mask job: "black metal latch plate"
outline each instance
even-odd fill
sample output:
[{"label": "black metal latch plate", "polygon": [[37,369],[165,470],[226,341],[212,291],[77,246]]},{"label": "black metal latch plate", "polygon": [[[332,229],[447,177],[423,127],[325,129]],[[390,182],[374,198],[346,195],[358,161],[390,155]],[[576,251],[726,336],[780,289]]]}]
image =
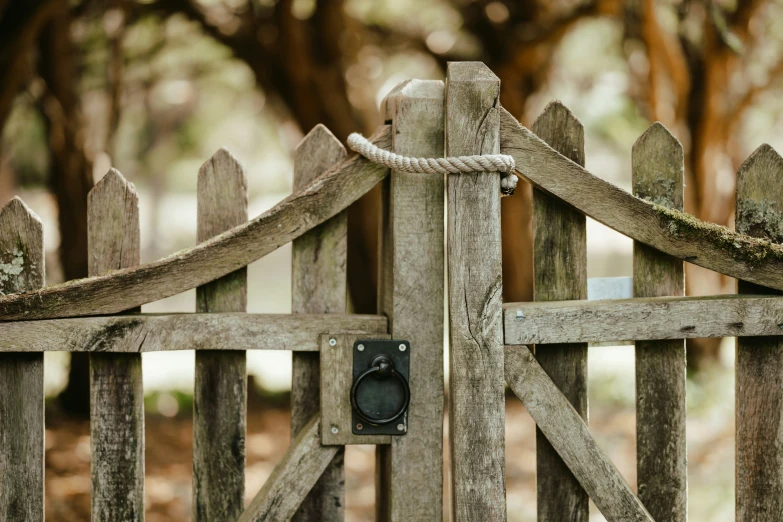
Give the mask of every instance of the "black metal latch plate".
[{"label": "black metal latch plate", "polygon": [[351,391],[353,433],[359,435],[403,435],[407,433],[407,410],[410,397],[409,378],[410,354],[410,342],[402,340],[357,340],[353,347],[353,385]]}]

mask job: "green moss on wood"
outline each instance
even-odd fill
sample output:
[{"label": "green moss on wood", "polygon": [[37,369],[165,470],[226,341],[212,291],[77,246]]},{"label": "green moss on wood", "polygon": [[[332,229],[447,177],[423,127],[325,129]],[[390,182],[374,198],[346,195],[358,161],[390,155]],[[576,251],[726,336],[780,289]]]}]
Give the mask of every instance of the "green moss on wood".
[{"label": "green moss on wood", "polygon": [[732,258],[741,262],[752,268],[757,267],[770,259],[783,262],[783,246],[766,240],[736,233],[725,227],[716,224],[704,222],[686,213],[675,210],[653,203],[652,206],[659,216],[662,226],[674,237],[688,241],[707,241],[726,253]]}]

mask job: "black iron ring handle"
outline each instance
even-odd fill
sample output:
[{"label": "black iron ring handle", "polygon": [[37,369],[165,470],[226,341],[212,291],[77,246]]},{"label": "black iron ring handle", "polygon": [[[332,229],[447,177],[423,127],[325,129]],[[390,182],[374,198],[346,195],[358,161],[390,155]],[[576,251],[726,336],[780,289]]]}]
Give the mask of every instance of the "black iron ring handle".
[{"label": "black iron ring handle", "polygon": [[[393,364],[384,357],[382,358],[386,360],[373,365],[359,376],[353,384],[350,395],[351,403],[354,410],[359,417],[370,424],[378,425],[391,423],[404,414],[408,407],[410,399],[410,388],[407,380],[394,369]],[[388,371],[388,376],[398,379],[402,386],[404,395],[404,399],[400,408],[391,416],[384,418],[375,417],[364,411],[358,403],[357,396],[358,389],[364,379],[378,372],[382,372],[382,362],[389,364]],[[387,368],[383,368],[385,372]]]}]

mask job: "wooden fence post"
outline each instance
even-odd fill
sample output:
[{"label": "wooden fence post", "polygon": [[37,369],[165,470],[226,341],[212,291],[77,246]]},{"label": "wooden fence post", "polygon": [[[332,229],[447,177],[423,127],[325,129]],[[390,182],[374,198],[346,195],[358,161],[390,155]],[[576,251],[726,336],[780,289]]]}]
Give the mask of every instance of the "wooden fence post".
[{"label": "wooden fence post", "polygon": [[[109,520],[144,521],[144,401],[141,353],[90,353],[91,466],[92,476],[91,519],[96,522]],[[89,276],[103,275],[111,271],[135,266],[140,263],[140,241],[138,199],[135,189],[117,170],[111,169],[90,192],[88,198],[88,228]],[[139,307],[130,311],[139,312]]]},{"label": "wooden fence post", "polygon": [[[0,522],[44,522],[44,426],[43,365],[43,353],[34,353],[12,353],[0,354],[0,442],[0,503]],[[14,198],[0,210],[0,291],[5,294],[36,290],[44,286],[44,253],[42,224],[39,218],[18,198]]]},{"label": "wooden fence post", "polygon": [[[234,350],[196,351],[194,407],[193,491],[194,521],[201,522],[220,520],[234,520],[243,512],[245,487],[245,451],[247,392],[246,354],[238,345]],[[247,182],[243,167],[226,149],[221,149],[200,168],[198,178],[198,241],[204,241],[247,221]],[[197,312],[246,312],[246,296],[247,268],[243,268],[197,288]]]},{"label": "wooden fence post", "polygon": [[[444,379],[443,375],[444,255],[444,176],[428,174],[415,174],[392,171],[384,189],[387,209],[383,222],[383,253],[380,308],[388,317],[392,338],[411,341],[410,379],[411,397],[405,436],[392,437],[387,463],[381,483],[387,487],[388,504],[379,519],[397,522],[442,520]],[[444,149],[443,105],[444,85],[442,81],[409,80],[399,85],[388,94],[381,109],[387,121],[392,120],[393,135],[392,150],[399,154],[417,157],[442,157]]]},{"label": "wooden fence post", "polygon": [[[347,214],[341,213],[293,241],[292,252],[292,313],[344,313],[346,309]],[[320,372],[319,353],[293,352],[292,357],[291,434],[292,442],[320,410]],[[294,191],[305,187],[334,165],[344,160],[347,151],[325,126],[317,124],[296,147],[294,158]],[[299,522],[322,520],[327,521],[340,521],[344,519],[344,448],[339,448],[333,460],[300,506],[293,520]]]},{"label": "wooden fence post", "polygon": [[[502,310],[501,240],[500,231],[500,174],[486,173],[450,174],[448,180],[448,259],[450,330],[450,424],[453,520],[459,522],[490,521],[505,521],[505,391]],[[500,81],[482,62],[454,62],[448,64],[445,112],[445,155],[498,154],[500,142],[498,101]]]},{"label": "wooden fence post", "polygon": [[[639,498],[655,520],[687,521],[686,375],[686,360],[685,341],[681,339],[657,341],[639,341],[635,342],[636,372],[637,477]],[[677,139],[660,123],[655,123],[634,143],[632,158],[633,191],[636,196],[669,208],[683,211],[684,174],[683,149]],[[683,262],[635,240],[633,255],[633,275],[634,297],[684,296],[685,288]]]},{"label": "wooden fence post", "polygon": [[[737,337],[736,369],[736,520],[740,522],[769,522],[783,520],[783,403],[783,337]],[[737,177],[736,228],[737,232],[767,239],[777,243],[783,242],[783,158],[768,145],[762,145],[742,164]],[[781,294],[770,289],[739,280],[737,293],[756,294]]]},{"label": "wooden fence post", "polygon": [[[565,202],[534,188],[534,301],[553,301],[579,299],[587,299],[587,272],[586,217]],[[589,497],[538,427],[536,431],[537,485],[537,505],[538,519],[543,521],[562,520],[587,522],[589,515]],[[535,354],[539,363],[586,423],[588,419],[587,368],[587,343],[536,345]],[[553,148],[582,167],[585,163],[584,142],[584,129],[580,121],[560,102],[551,102],[534,122],[532,130]]]}]

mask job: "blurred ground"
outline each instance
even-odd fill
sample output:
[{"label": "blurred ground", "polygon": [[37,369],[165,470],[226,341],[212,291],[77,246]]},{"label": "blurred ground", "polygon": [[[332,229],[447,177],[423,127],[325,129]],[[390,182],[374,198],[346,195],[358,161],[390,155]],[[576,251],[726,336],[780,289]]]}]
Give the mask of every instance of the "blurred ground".
[{"label": "blurred ground", "polygon": [[[734,519],[734,460],[733,371],[725,366],[716,366],[689,383],[688,433],[690,520],[728,521]],[[186,395],[150,395],[147,411],[159,410],[176,416],[167,417],[159,413],[148,414],[146,421],[146,518],[147,522],[182,521],[191,520],[192,438],[191,406]],[[90,447],[88,423],[59,417],[55,412],[47,412],[46,451],[46,521],[67,522],[89,520],[90,492]],[[627,375],[597,371],[590,381],[590,430],[635,490],[635,416],[633,406],[633,372]],[[535,473],[535,425],[519,401],[510,396],[507,402],[506,437],[508,518],[510,522],[534,521],[536,512]],[[284,395],[271,400],[254,396],[249,406],[247,443],[246,502],[252,498],[270,474],[288,445],[290,419]],[[370,446],[353,446],[346,450],[346,521],[353,522],[374,520],[374,449]],[[612,357],[620,351],[627,353],[631,346],[609,350],[603,355]],[[590,521],[604,520],[593,505]]]}]

